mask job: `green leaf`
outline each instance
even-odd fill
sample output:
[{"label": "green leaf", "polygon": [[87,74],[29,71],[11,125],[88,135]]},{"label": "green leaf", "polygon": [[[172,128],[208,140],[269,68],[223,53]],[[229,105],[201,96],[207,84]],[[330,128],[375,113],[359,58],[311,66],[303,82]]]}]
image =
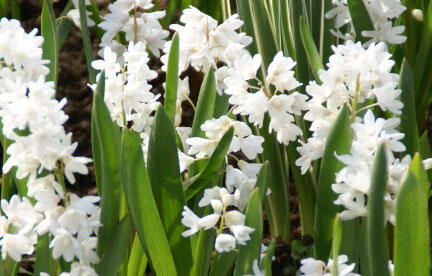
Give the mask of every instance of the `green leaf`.
[{"label": "green leaf", "polygon": [[183,207],[186,203],[185,200],[180,172],[177,148],[176,143],[175,132],[173,124],[164,108],[161,105],[157,110],[150,135],[147,164],[148,166],[148,174],[154,197],[164,227],[167,235],[169,244],[171,248],[179,275],[185,275],[189,274],[192,264],[192,254],[189,238],[183,238],[181,234],[185,227],[181,223]]},{"label": "green leaf", "polygon": [[263,269],[265,273],[266,276],[273,276],[271,268],[273,260],[272,262],[275,250],[275,240],[271,240],[271,241],[267,249],[267,251],[262,260],[260,264],[261,269]]},{"label": "green leaf", "polygon": [[309,64],[315,79],[319,84],[320,82],[318,72],[320,69],[324,69],[318,50],[312,37],[312,35],[309,30],[309,28],[303,16],[301,16],[300,19],[300,32],[305,51],[309,62]]},{"label": "green leaf", "polygon": [[345,105],[340,111],[329,133],[326,143],[321,163],[317,193],[317,197],[315,213],[315,240],[314,244],[315,248],[315,254],[318,259],[327,260],[330,252],[333,225],[333,220],[340,207],[334,205],[337,195],[332,191],[331,186],[335,181],[335,175],[344,165],[335,157],[335,153],[339,155],[349,153],[351,145],[351,132],[349,112]]},{"label": "green leaf", "polygon": [[88,28],[87,23],[85,0],[79,0],[79,4],[80,24],[81,28],[83,45],[85,54],[87,67],[89,75],[89,80],[92,85],[96,82],[96,73],[94,69],[92,68],[91,63],[93,59],[92,47]]},{"label": "green leaf", "polygon": [[205,137],[205,133],[201,130],[201,126],[206,120],[212,119],[214,110],[214,106],[216,97],[216,83],[213,69],[211,67],[206,74],[202,83],[200,90],[193,122],[191,132],[191,137]]},{"label": "green leaf", "polygon": [[129,217],[127,214],[119,223],[116,228],[110,240],[108,247],[97,266],[96,271],[99,275],[110,276],[116,276],[124,257],[128,250],[130,241],[131,226],[131,222]]},{"label": "green leaf", "polygon": [[135,225],[141,241],[147,250],[154,270],[157,275],[177,275],[174,261],[158,210],[153,195],[147,174],[141,145],[141,141],[139,137],[128,129],[123,129],[121,152],[121,160],[122,168],[121,172],[127,204],[132,216]]},{"label": "green leaf", "polygon": [[179,38],[176,32],[173,37],[169,53],[166,77],[166,89],[164,101],[164,106],[167,113],[173,124],[174,124],[175,120],[176,109],[177,95],[178,82],[179,58]]},{"label": "green leaf", "polygon": [[20,4],[18,0],[11,0],[12,16],[15,20],[16,19],[20,20],[21,18]]},{"label": "green leaf", "polygon": [[186,200],[190,199],[205,187],[205,186],[219,169],[221,168],[225,160],[225,157],[227,153],[231,143],[233,137],[234,131],[233,127],[232,127],[224,134],[219,143],[202,171],[194,177],[189,179],[184,183],[185,188],[185,194]]},{"label": "green leaf", "polygon": [[72,9],[73,9],[73,4],[71,0],[70,0],[65,7],[62,12],[59,18],[60,21],[57,22],[58,44],[58,50],[60,51],[69,34],[70,30],[73,26],[73,22],[67,18],[66,17],[67,13]]},{"label": "green leaf", "polygon": [[401,76],[400,87],[402,91],[401,96],[401,100],[404,105],[401,116],[401,122],[399,127],[401,132],[405,134],[405,136],[402,141],[406,148],[406,152],[411,155],[414,155],[419,149],[419,142],[418,131],[416,122],[415,105],[415,100],[414,96],[412,74],[408,62],[404,58],[402,65],[400,76]]},{"label": "green leaf", "polygon": [[360,33],[363,31],[370,31],[374,30],[373,24],[370,18],[369,14],[363,1],[364,0],[348,0],[347,2],[352,21],[356,35],[357,40],[362,41],[360,42],[364,43],[370,39],[365,37]]},{"label": "green leaf", "polygon": [[429,188],[428,181],[428,177],[422,165],[422,157],[417,153],[414,157],[410,166],[402,181],[396,203],[395,247],[394,252],[395,276],[409,275],[424,276],[429,275],[430,264],[429,235],[428,198],[428,192]]},{"label": "green leaf", "polygon": [[382,276],[389,275],[387,264],[388,250],[385,235],[384,199],[384,195],[387,187],[388,175],[387,161],[385,145],[381,144],[378,148],[372,170],[372,174],[370,192],[368,199],[368,213],[366,219],[366,228],[367,226],[366,238],[369,260],[371,268],[371,276]]},{"label": "green leaf", "polygon": [[41,34],[44,39],[44,42],[42,46],[43,54],[43,58],[49,60],[48,66],[50,71],[46,78],[49,81],[54,81],[55,85],[55,89],[57,87],[59,55],[57,26],[55,20],[55,16],[51,1],[45,0],[43,2],[41,17]]},{"label": "green leaf", "polygon": [[39,236],[38,235],[38,239],[36,247],[36,261],[34,267],[33,275],[40,275],[41,272],[46,272],[51,271],[52,258],[51,257],[51,251],[49,247],[50,240],[49,239],[49,235],[47,232],[46,234]]},{"label": "green leaf", "polygon": [[233,265],[239,253],[238,252],[233,250],[234,251],[227,252],[220,254],[217,251],[213,257],[214,260],[211,267],[209,275],[212,276],[221,276],[232,275],[232,271]]},{"label": "green leaf", "polygon": [[260,258],[262,237],[263,235],[263,217],[261,197],[261,188],[255,188],[250,197],[246,212],[246,218],[245,225],[255,229],[251,234],[251,238],[246,245],[240,247],[239,255],[238,258],[234,273],[235,276],[240,276],[252,273],[252,268],[254,260],[258,260]]},{"label": "green leaf", "polygon": [[[209,271],[210,262],[212,255],[212,250],[213,252],[216,231],[214,229],[206,230],[201,229],[199,233],[197,243],[195,247],[194,260],[194,264],[193,269],[191,275],[197,276],[208,275]],[[211,208],[207,207],[204,214],[207,215],[211,212]]]},{"label": "green leaf", "polygon": [[265,161],[258,174],[256,184],[255,186],[259,188],[260,199],[261,201],[265,200],[266,194],[267,196],[268,185],[271,179],[270,176],[270,165],[268,161]]},{"label": "green leaf", "polygon": [[107,247],[118,223],[119,219],[120,191],[121,184],[120,171],[120,135],[118,127],[112,120],[108,109],[105,104],[103,97],[104,82],[105,82],[103,73],[98,84],[96,92],[93,97],[92,116],[92,120],[93,130],[92,134],[93,150],[95,163],[96,179],[98,183],[99,192],[101,197],[101,222],[103,226],[100,228],[98,236],[98,252],[101,256]]},{"label": "green leaf", "polygon": [[338,257],[340,253],[341,244],[342,236],[342,224],[339,215],[336,215],[334,221],[333,230],[332,249],[333,267],[332,274],[333,276],[337,276],[339,275],[338,270]]},{"label": "green leaf", "polygon": [[145,253],[140,240],[139,239],[139,235],[136,234],[133,243],[132,248],[129,259],[127,273],[128,276],[144,275],[146,270],[148,261],[147,256]]},{"label": "green leaf", "polygon": [[7,17],[8,5],[8,0],[0,0],[0,18]]}]

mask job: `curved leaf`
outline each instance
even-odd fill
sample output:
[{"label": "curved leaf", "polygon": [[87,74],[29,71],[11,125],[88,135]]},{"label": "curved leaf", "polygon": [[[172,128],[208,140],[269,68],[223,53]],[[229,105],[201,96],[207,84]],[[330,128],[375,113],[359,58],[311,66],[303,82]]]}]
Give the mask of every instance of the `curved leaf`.
[{"label": "curved leaf", "polygon": [[181,223],[183,207],[186,204],[183,189],[179,166],[178,155],[176,143],[175,131],[172,122],[164,108],[161,105],[157,110],[150,135],[147,163],[149,180],[152,187],[153,195],[157,205],[162,222],[166,232],[179,275],[187,275],[192,267],[192,254],[189,238],[184,238],[181,234],[185,227]]},{"label": "curved leaf", "polygon": [[166,85],[164,102],[164,106],[167,113],[173,124],[174,124],[176,111],[177,93],[178,84],[179,56],[179,38],[176,32],[173,37],[169,53],[168,60],[166,76]]},{"label": "curved leaf", "polygon": [[165,276],[177,275],[177,273],[174,261],[165,232],[156,204],[148,178],[144,161],[140,138],[128,129],[124,129],[122,137],[121,154],[121,161],[122,167],[121,172],[127,204],[130,211],[140,239],[147,251],[154,270],[157,275],[167,275]]},{"label": "curved leaf", "polygon": [[430,264],[429,233],[428,201],[429,187],[427,174],[423,167],[420,155],[416,153],[409,168],[403,179],[396,202],[395,246],[394,250],[395,276],[412,275],[424,276],[429,275]]},{"label": "curved leaf", "polygon": [[366,219],[366,224],[367,230],[366,235],[369,262],[371,267],[371,276],[382,276],[389,275],[387,264],[388,252],[387,244],[385,236],[384,200],[384,194],[387,187],[387,183],[388,173],[386,152],[385,145],[381,144],[378,148],[372,170],[372,175],[370,193],[368,200],[368,213]]},{"label": "curved leaf", "polygon": [[332,237],[333,219],[340,208],[333,203],[336,198],[336,194],[332,191],[331,186],[335,181],[335,174],[344,166],[336,159],[335,154],[339,155],[348,153],[350,149],[352,136],[351,131],[349,113],[345,105],[340,111],[328,135],[321,163],[317,192],[317,196],[315,214],[315,252],[317,259],[326,260],[329,258]]}]

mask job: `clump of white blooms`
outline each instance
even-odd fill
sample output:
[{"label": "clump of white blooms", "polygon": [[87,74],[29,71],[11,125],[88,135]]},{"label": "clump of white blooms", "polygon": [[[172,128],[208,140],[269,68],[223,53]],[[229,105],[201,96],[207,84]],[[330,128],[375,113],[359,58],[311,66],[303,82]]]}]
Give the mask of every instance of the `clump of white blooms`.
[{"label": "clump of white blooms", "polygon": [[311,162],[322,157],[324,145],[331,127],[340,109],[346,104],[354,115],[366,108],[358,108],[367,101],[372,100],[384,111],[388,110],[397,115],[401,114],[403,104],[398,100],[401,90],[397,88],[400,76],[391,72],[394,62],[383,43],[371,44],[367,49],[363,48],[360,42],[347,41],[345,45],[332,46],[334,53],[327,64],[327,70],[319,71],[320,84],[313,81],[308,84],[306,91],[311,97],[307,102],[307,111],[303,119],[311,122],[310,129],[312,135],[306,142],[300,141],[301,145],[297,149],[301,156],[295,163],[300,166],[303,174],[310,168]]},{"label": "clump of white blooms", "polygon": [[[170,28],[178,33],[179,37],[179,74],[187,69],[190,65],[198,71],[206,72],[210,67],[217,68],[217,63],[220,62],[228,63],[229,56],[231,55],[230,49],[235,48],[243,49],[252,42],[252,38],[236,31],[243,25],[243,21],[239,19],[237,14],[232,15],[223,23],[219,25],[215,19],[203,13],[194,7],[191,6],[183,11],[179,21],[185,25],[175,24],[170,25]],[[167,41],[163,50],[165,54],[160,58],[164,65],[163,69],[166,70],[166,65],[168,61],[168,55],[171,45],[171,41]]]},{"label": "clump of white blooms", "polygon": [[262,144],[264,141],[264,137],[253,135],[251,129],[246,123],[234,120],[226,116],[222,116],[216,119],[207,120],[203,125],[202,123],[201,128],[205,133],[207,138],[195,137],[186,139],[186,143],[191,146],[188,151],[188,155],[194,155],[198,158],[202,158],[206,156],[210,157],[223,136],[229,128],[233,127],[234,131],[234,135],[229,148],[228,153],[233,153],[241,150],[244,155],[250,160],[255,159],[259,153],[263,152]]},{"label": "clump of white blooms", "polygon": [[[329,276],[333,275],[333,259],[328,260],[327,264],[320,260],[317,260],[313,258],[307,258],[302,260],[301,261],[301,266],[300,268],[301,276]],[[337,276],[360,276],[360,274],[352,272],[355,267],[355,263],[347,265],[348,257],[345,255],[338,255],[338,265]]]},{"label": "clump of white blooms", "polygon": [[116,35],[122,32],[127,42],[143,42],[154,55],[159,57],[160,51],[164,46],[165,42],[165,38],[169,35],[168,31],[162,29],[162,27],[158,20],[165,16],[165,11],[145,12],[154,6],[151,0],[119,0],[109,4],[108,8],[110,12],[102,17],[104,21],[97,25],[105,31],[100,45],[103,47],[110,47],[120,55],[124,50],[124,46],[118,43],[115,39]]},{"label": "clump of white blooms", "polygon": [[[291,58],[283,56],[282,52],[277,53],[267,70],[267,75],[263,83],[257,79],[256,74],[261,65],[261,56],[258,54],[253,57],[247,52],[242,52],[242,55],[233,61],[233,63],[219,69],[223,74],[227,76],[224,80],[224,92],[230,96],[229,103],[234,105],[232,113],[247,116],[249,122],[259,127],[263,126],[264,117],[267,112],[270,118],[270,120],[268,132],[276,131],[277,141],[286,145],[291,141],[295,141],[302,133],[301,129],[296,125],[294,115],[301,115],[302,110],[306,110],[306,104],[307,96],[293,91],[296,88],[301,85],[295,78],[293,68],[296,64]],[[258,82],[258,87],[252,83]]]},{"label": "clump of white blooms", "polygon": [[199,207],[203,207],[211,205],[213,213],[200,218],[191,210],[185,205],[182,214],[182,224],[189,228],[181,234],[185,237],[195,234],[200,230],[216,229],[217,235],[215,242],[215,248],[219,253],[228,252],[236,248],[236,244],[245,245],[254,229],[245,225],[246,216],[237,210],[227,211],[228,206],[236,207],[239,200],[238,193],[230,194],[226,188],[214,187],[215,188],[205,189],[203,198],[199,202]]},{"label": "clump of white blooms", "polygon": [[16,261],[21,261],[23,255],[33,254],[38,235],[49,232],[53,237],[50,245],[55,260],[61,257],[69,262],[77,258],[82,266],[88,266],[100,261],[95,252],[97,239],[96,234],[100,225],[99,218],[100,209],[97,205],[100,197],[88,196],[81,198],[73,194],[66,194],[63,177],[65,176],[72,185],[75,181],[74,173],[87,174],[88,170],[86,165],[91,159],[72,155],[78,144],[71,142],[72,133],[66,133],[63,125],[68,117],[62,110],[67,100],[56,101],[52,82],[45,81],[48,70],[44,65],[48,61],[42,60],[41,37],[35,36],[36,30],[26,34],[18,21],[2,18],[0,25],[0,59],[1,63],[0,84],[0,115],[3,126],[3,135],[13,142],[7,149],[9,157],[3,167],[3,173],[7,173],[16,167],[16,178],[21,179],[27,178],[27,196],[35,200],[34,206],[27,197],[12,196],[9,202],[5,199],[0,202],[4,216],[0,216],[0,244],[2,248],[2,258],[9,256]]},{"label": "clump of white blooms", "polygon": [[[373,30],[363,30],[361,35],[370,39],[366,45],[376,42],[386,42],[392,44],[400,44],[406,42],[406,37],[401,34],[405,31],[405,26],[395,26],[394,21],[395,23],[398,17],[405,11],[406,7],[402,5],[401,0],[363,0],[369,15],[373,24]],[[335,25],[336,31],[332,30],[333,34],[344,39],[352,39],[354,36],[354,29],[348,7],[347,0],[331,0],[334,7],[325,14],[326,18],[330,19],[335,17]],[[340,29],[349,23],[348,33],[343,34]]]}]

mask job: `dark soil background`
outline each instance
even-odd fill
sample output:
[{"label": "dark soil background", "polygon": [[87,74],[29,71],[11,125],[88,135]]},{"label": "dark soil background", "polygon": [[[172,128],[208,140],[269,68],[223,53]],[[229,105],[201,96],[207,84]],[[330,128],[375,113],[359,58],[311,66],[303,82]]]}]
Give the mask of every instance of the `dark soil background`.
[{"label": "dark soil background", "polygon": [[[67,98],[68,101],[64,109],[69,118],[65,125],[67,132],[73,133],[72,140],[78,142],[78,148],[73,155],[92,157],[90,125],[92,98],[92,90],[86,85],[89,81],[80,30],[73,26],[59,54],[59,67],[57,99]],[[289,245],[277,240],[273,265],[273,275],[295,275],[299,265],[299,260],[312,243],[311,237],[302,237],[298,203],[295,187],[291,182],[290,187],[291,215],[291,240],[296,242],[296,252],[291,252]],[[22,23],[27,32],[35,28],[40,29],[40,20],[41,6],[40,1],[34,0],[20,0]],[[93,166],[91,162],[88,166],[90,171],[89,175],[76,175],[77,180],[74,185],[67,185],[70,190],[80,195],[97,194]],[[196,102],[203,75],[190,68],[182,76],[189,76],[192,102]],[[159,77],[152,81],[154,93],[162,93],[162,83],[165,78],[164,74],[160,69],[161,65],[159,59],[152,59],[151,67],[159,72]],[[193,109],[186,101],[183,106],[183,112],[182,125],[191,126],[193,117]],[[62,0],[54,4],[56,19],[67,4],[68,0]],[[268,246],[270,240],[270,235],[267,222],[265,220],[265,237],[262,242]],[[105,10],[110,0],[100,0],[96,2],[99,8]],[[94,55],[97,59],[98,41],[92,36]]]}]

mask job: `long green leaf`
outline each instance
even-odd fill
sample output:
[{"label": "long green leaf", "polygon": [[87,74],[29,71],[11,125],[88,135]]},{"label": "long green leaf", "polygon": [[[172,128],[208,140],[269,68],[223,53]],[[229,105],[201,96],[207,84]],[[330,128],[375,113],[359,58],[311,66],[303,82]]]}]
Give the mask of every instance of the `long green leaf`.
[{"label": "long green leaf", "polygon": [[51,1],[45,0],[43,2],[41,17],[41,34],[44,39],[44,42],[42,46],[43,54],[43,58],[49,60],[48,66],[50,70],[49,74],[47,75],[46,79],[50,81],[54,81],[56,88],[57,86],[59,57],[58,40],[57,26],[55,20],[55,16]]},{"label": "long green leaf", "polygon": [[402,141],[406,148],[406,152],[411,155],[414,155],[419,149],[419,142],[418,131],[416,122],[415,105],[415,100],[414,96],[412,74],[408,62],[404,59],[401,70],[400,74],[401,78],[400,87],[402,91],[401,96],[401,100],[404,105],[401,116],[400,131],[405,134],[405,136]]},{"label": "long green leaf", "polygon": [[148,261],[147,256],[145,253],[140,240],[139,239],[139,235],[136,234],[133,243],[132,248],[129,259],[127,272],[127,276],[129,276],[144,275],[146,270]]},{"label": "long green leaf", "polygon": [[325,260],[329,257],[331,242],[333,223],[333,219],[340,208],[334,205],[334,200],[336,200],[336,194],[332,191],[331,186],[335,181],[335,174],[344,166],[335,158],[335,153],[339,155],[348,153],[350,149],[352,136],[351,131],[349,113],[345,105],[340,111],[337,118],[332,127],[327,139],[321,163],[317,195],[315,214],[315,240],[314,244],[315,254],[318,259]]},{"label": "long green leaf", "polygon": [[179,166],[178,154],[177,150],[175,132],[173,124],[164,108],[161,105],[157,110],[150,135],[147,163],[148,163],[148,174],[154,197],[164,227],[167,235],[169,244],[171,248],[179,275],[188,275],[192,266],[192,255],[189,238],[183,238],[181,234],[185,227],[180,223],[182,216],[183,206],[186,204],[183,189]]},{"label": "long green leaf", "polygon": [[205,133],[201,129],[201,125],[206,121],[212,118],[214,110],[214,106],[216,97],[216,83],[213,69],[211,67],[206,74],[202,83],[200,90],[197,104],[193,122],[192,124],[191,137],[205,137]]},{"label": "long green leaf", "polygon": [[[205,230],[201,229],[199,233],[197,243],[195,247],[194,260],[194,264],[193,269],[191,275],[196,276],[208,275],[209,271],[210,261],[211,261],[212,251],[214,247],[214,243],[216,232],[214,229],[209,230]],[[207,207],[204,214],[206,215],[210,213],[211,208]]]},{"label": "long green leaf", "polygon": [[89,76],[89,80],[92,85],[96,82],[96,73],[94,69],[92,68],[91,63],[93,60],[93,56],[91,43],[87,22],[87,18],[86,11],[85,0],[79,0],[80,25],[81,26],[82,38],[87,67]]},{"label": "long green leaf", "polygon": [[333,276],[337,276],[339,275],[338,270],[338,257],[340,252],[342,237],[342,224],[339,215],[336,215],[335,219],[334,220],[333,231],[332,248],[333,268],[332,272]]},{"label": "long green leaf", "polygon": [[260,258],[261,246],[263,231],[263,218],[261,197],[260,190],[262,188],[255,188],[250,197],[246,212],[246,220],[245,225],[255,229],[251,234],[251,238],[246,245],[240,247],[238,259],[235,269],[234,274],[235,276],[239,276],[252,273],[253,261]]},{"label": "long green leaf", "polygon": [[130,211],[135,225],[141,241],[145,246],[155,272],[158,275],[177,275],[174,261],[158,210],[153,195],[147,174],[141,144],[140,138],[128,129],[124,129],[123,132],[121,150],[121,159],[122,167],[121,174],[128,207]]},{"label": "long green leaf", "polygon": [[305,51],[313,74],[317,82],[320,82],[318,72],[320,69],[324,69],[319,53],[308,27],[306,22],[303,16],[301,16],[300,19],[300,32]]},{"label": "long green leaf", "polygon": [[262,260],[260,264],[262,269],[264,270],[266,276],[273,276],[271,268],[272,264],[272,260],[274,255],[275,249],[275,240],[271,240],[271,241],[267,249],[267,251]]},{"label": "long green leaf", "polygon": [[116,276],[124,257],[128,250],[130,241],[131,223],[130,218],[127,214],[120,222],[117,226],[114,232],[107,249],[103,255],[96,269],[97,275],[112,276]]},{"label": "long green leaf", "polygon": [[66,40],[73,25],[73,22],[65,17],[70,10],[73,9],[73,4],[71,0],[69,0],[67,4],[63,10],[60,16],[60,20],[57,24],[58,42],[58,48],[60,52],[61,50],[63,45]]},{"label": "long green leaf", "polygon": [[173,124],[175,120],[176,108],[177,97],[178,79],[178,75],[179,65],[178,67],[179,59],[179,38],[177,33],[175,33],[172,39],[171,47],[169,53],[167,69],[166,78],[166,89],[164,101],[164,106],[167,113]]},{"label": "long green leaf", "polygon": [[396,203],[395,249],[394,250],[395,276],[409,275],[424,276],[429,275],[430,263],[429,235],[428,200],[429,188],[428,181],[428,177],[423,167],[420,155],[416,154],[413,159],[408,171],[405,175],[400,188]]},{"label": "long green leaf", "polygon": [[387,159],[385,145],[381,144],[378,148],[372,170],[370,193],[368,200],[368,213],[366,218],[367,236],[366,238],[368,250],[368,255],[371,268],[371,276],[382,276],[389,275],[387,264],[388,250],[385,235],[384,201],[384,194],[387,186],[388,176]]},{"label": "long green leaf", "polygon": [[232,275],[232,269],[237,257],[239,253],[238,252],[233,250],[233,251],[220,254],[216,252],[214,256],[213,257],[213,263],[212,263],[209,275],[212,276],[221,276]]},{"label": "long green leaf", "polygon": [[103,254],[109,243],[111,237],[119,220],[120,188],[121,188],[120,167],[120,135],[118,126],[112,120],[103,98],[103,92],[105,79],[102,75],[93,98],[92,116],[93,132],[92,134],[93,150],[95,162],[96,179],[100,181],[98,186],[101,197],[101,223],[104,226],[100,228],[98,236],[98,253]]},{"label": "long green leaf", "polygon": [[185,195],[186,199],[189,200],[201,190],[210,180],[214,175],[222,166],[225,160],[225,157],[227,153],[233,137],[234,129],[231,127],[223,136],[220,141],[204,168],[199,174],[185,182],[183,186],[186,186]]},{"label": "long green leaf", "polygon": [[49,246],[50,241],[49,240],[49,233],[47,233],[41,236],[38,236],[38,241],[36,247],[36,261],[34,267],[33,275],[38,276],[36,275],[40,275],[41,272],[44,272],[51,271],[52,260],[51,253]]},{"label": "long green leaf", "polygon": [[363,1],[361,0],[347,0],[349,10],[354,28],[356,35],[357,40],[362,41],[363,43],[370,39],[369,38],[365,38],[361,33],[363,31],[370,31],[374,30],[373,24],[371,20],[365,5]]}]

